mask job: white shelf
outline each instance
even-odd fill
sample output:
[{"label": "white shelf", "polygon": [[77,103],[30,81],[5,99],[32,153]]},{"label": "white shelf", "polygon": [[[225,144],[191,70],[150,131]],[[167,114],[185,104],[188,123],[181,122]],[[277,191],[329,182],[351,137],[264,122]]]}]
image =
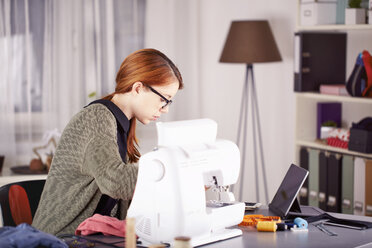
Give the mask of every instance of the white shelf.
[{"label": "white shelf", "polygon": [[295,93],[297,98],[298,97],[311,99],[318,100],[337,101],[343,102],[348,103],[346,102],[353,103],[368,104],[372,104],[372,98],[362,97],[339,96],[335,95],[330,95],[317,93],[311,92],[303,92],[301,93]]},{"label": "white shelf", "polygon": [[358,24],[352,25],[344,24],[324,25],[320,25],[304,26],[300,24],[301,20],[300,14],[301,12],[300,10],[301,0],[297,0],[297,10],[296,27],[296,31],[333,31],[340,30],[344,31],[351,30],[367,30],[372,29],[372,24]]},{"label": "white shelf", "polygon": [[368,158],[368,159],[372,159],[372,154],[369,154],[351,151],[346,149],[329,146],[319,142],[313,141],[297,140],[296,143],[296,145],[300,146],[304,146],[317,149],[324,150],[332,152],[340,153],[354,156]]},{"label": "white shelf", "polygon": [[300,25],[296,27],[296,30],[301,31],[318,31],[316,30],[323,31],[341,30],[345,31],[350,30],[367,30],[372,29],[372,25],[370,24],[363,24],[351,25],[338,24],[334,25],[324,25],[306,26],[302,26]]},{"label": "white shelf", "polygon": [[317,124],[316,120],[317,116],[317,104],[320,102],[338,102],[342,103],[342,115],[341,128],[350,128],[353,123],[357,122],[363,118],[368,116],[372,116],[372,98],[367,98],[344,96],[329,95],[311,92],[295,92],[296,100],[296,121],[295,140],[296,162],[299,162],[299,156],[298,152],[300,147],[302,146],[339,153],[348,154],[354,156],[363,157],[372,159],[372,154],[367,154],[355,152],[340,148],[329,146],[323,143],[316,142],[317,132]]}]

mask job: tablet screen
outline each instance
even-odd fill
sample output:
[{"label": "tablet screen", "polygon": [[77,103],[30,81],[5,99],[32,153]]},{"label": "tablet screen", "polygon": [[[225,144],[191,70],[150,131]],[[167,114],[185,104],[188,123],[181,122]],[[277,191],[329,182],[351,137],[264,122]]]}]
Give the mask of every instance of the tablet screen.
[{"label": "tablet screen", "polygon": [[269,205],[269,209],[276,214],[284,218],[288,213],[302,186],[309,172],[306,170],[293,164],[292,163],[288,170],[273,199]]}]

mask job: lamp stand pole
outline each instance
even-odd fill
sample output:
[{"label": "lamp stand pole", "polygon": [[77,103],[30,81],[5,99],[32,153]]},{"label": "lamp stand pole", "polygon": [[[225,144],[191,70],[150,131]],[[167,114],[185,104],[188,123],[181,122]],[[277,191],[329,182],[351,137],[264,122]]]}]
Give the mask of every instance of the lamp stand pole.
[{"label": "lamp stand pole", "polygon": [[[243,137],[242,148],[241,150],[242,154],[240,180],[239,200],[242,200],[244,172],[246,164],[246,141],[248,125],[248,119],[249,95],[251,99],[251,113],[252,121],[253,143],[254,164],[255,172],[256,194],[256,201],[260,202],[259,192],[258,167],[257,157],[258,149],[260,153],[262,173],[263,177],[266,203],[268,203],[268,194],[267,187],[266,172],[264,160],[262,143],[261,130],[258,105],[253,70],[253,64],[246,64],[246,73],[245,82],[243,88],[241,103],[239,122],[237,140],[237,145],[240,146],[240,138]],[[256,138],[256,130],[257,128],[258,140],[258,145]],[[243,136],[241,136],[241,130],[243,124]],[[249,73],[251,76],[251,81],[249,81]]]}]

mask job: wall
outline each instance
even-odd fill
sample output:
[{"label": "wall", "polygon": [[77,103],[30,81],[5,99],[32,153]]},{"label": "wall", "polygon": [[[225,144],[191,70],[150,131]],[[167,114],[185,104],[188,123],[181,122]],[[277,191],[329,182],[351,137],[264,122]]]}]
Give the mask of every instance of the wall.
[{"label": "wall", "polygon": [[[293,90],[293,35],[295,29],[297,4],[292,0],[264,0],[260,1],[248,0],[205,0],[201,1],[193,0],[186,1],[178,0],[149,0],[147,8],[146,35],[146,46],[160,49],[176,62],[185,80],[185,89],[179,92],[175,99],[175,103],[167,117],[161,120],[166,121],[197,118],[212,118],[218,122],[218,137],[236,141],[241,96],[246,67],[242,64],[227,64],[218,62],[230,24],[232,20],[265,19],[269,21],[283,60],[279,62],[254,65],[255,78],[257,89],[266,169],[270,202],[287,169],[294,159],[295,97]],[[248,135],[247,163],[245,167],[243,199],[247,201],[256,201],[252,146],[252,132],[249,128]],[[371,38],[370,31],[366,36],[365,31],[354,31],[354,36],[350,38],[348,56],[353,58],[348,61],[348,73],[350,72],[355,61],[354,57],[361,46],[367,46],[367,40]],[[148,128],[139,127],[142,144],[142,151],[147,151],[157,143],[153,124]],[[260,201],[265,203],[261,176],[259,176],[260,184]]]}]

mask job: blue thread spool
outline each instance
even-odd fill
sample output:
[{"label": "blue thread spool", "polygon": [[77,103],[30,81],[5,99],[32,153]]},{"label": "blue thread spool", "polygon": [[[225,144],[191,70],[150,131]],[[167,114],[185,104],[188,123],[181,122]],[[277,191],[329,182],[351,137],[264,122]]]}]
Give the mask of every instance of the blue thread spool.
[{"label": "blue thread spool", "polygon": [[287,229],[295,228],[298,226],[294,223],[285,223],[287,227]]},{"label": "blue thread spool", "polygon": [[277,226],[277,231],[285,231],[287,229],[287,225],[284,223],[278,223],[276,224]]},{"label": "blue thread spool", "polygon": [[298,228],[307,229],[308,227],[308,222],[302,218],[298,217],[294,219],[294,224],[296,224]]}]

